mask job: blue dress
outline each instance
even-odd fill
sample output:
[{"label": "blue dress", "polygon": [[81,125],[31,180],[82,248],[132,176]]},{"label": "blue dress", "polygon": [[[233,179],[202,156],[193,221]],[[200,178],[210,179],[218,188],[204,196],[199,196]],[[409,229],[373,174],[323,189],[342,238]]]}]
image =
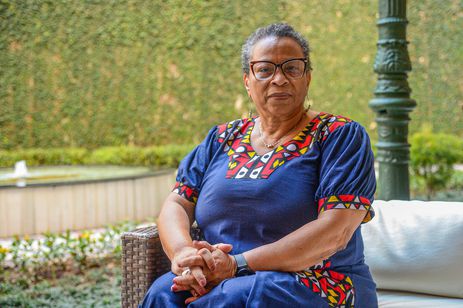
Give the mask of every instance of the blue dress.
[{"label": "blue dress", "polygon": [[[179,168],[175,192],[196,204],[195,217],[205,240],[211,243],[229,243],[233,245],[233,255],[276,241],[311,221],[315,220],[320,212],[335,209],[367,210],[363,223],[372,219],[374,212],[371,206],[376,186],[372,154],[369,138],[363,127],[350,119],[321,112],[294,138],[263,155],[258,155],[251,146],[250,137],[255,124],[255,118],[237,120],[214,127],[202,143],[193,150],[182,162]],[[346,248],[320,263],[300,272],[259,271],[254,275],[227,279],[188,307],[359,307],[372,308],[377,307],[376,286],[364,261],[362,236],[360,226],[353,235]],[[173,293],[170,289],[174,275],[168,272],[154,282],[144,299],[141,307],[184,307],[184,300],[192,295],[187,292]]]}]

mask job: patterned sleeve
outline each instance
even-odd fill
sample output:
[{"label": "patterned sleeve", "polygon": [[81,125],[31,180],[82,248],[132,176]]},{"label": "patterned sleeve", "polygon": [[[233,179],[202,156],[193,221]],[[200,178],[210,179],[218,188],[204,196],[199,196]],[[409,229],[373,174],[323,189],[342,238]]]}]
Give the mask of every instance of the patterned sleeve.
[{"label": "patterned sleeve", "polygon": [[217,149],[217,127],[213,127],[209,132],[205,139],[192,151],[182,160],[178,169],[175,186],[173,191],[188,200],[196,204],[201,188],[203,177],[207,169],[209,164]]},{"label": "patterned sleeve", "polygon": [[374,167],[374,157],[371,148],[369,138],[364,128],[355,122],[349,122],[330,133],[321,145],[320,185],[316,193],[316,200],[318,200],[318,213],[332,209],[348,209],[367,210],[366,214],[363,220],[363,224],[369,221],[374,217],[374,211],[371,206],[376,188],[376,183]]}]

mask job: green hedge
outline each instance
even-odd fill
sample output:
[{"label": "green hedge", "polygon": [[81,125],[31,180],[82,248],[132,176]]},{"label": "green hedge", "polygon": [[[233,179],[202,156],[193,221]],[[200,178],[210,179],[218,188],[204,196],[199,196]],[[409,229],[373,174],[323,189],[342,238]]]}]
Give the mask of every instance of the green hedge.
[{"label": "green hedge", "polygon": [[12,167],[16,161],[22,160],[26,160],[28,166],[61,165],[133,165],[144,166],[177,167],[184,156],[193,149],[193,145],[165,145],[167,146],[139,147],[107,147],[101,148],[91,151],[80,148],[64,148],[42,149],[31,149],[12,151],[0,151],[0,167]]},{"label": "green hedge", "polygon": [[451,182],[453,176],[455,172],[454,167],[455,163],[463,163],[463,139],[450,135],[429,132],[429,130],[413,134],[411,138],[411,165],[412,175],[416,178],[417,184],[423,186],[426,194],[429,200],[437,191],[441,189],[455,186]]},{"label": "green hedge", "polygon": [[[0,8],[0,149],[79,147],[94,149],[99,147],[128,145],[143,146],[177,143],[198,143],[212,126],[247,114],[248,105],[240,68],[240,47],[244,40],[256,27],[279,21],[288,21],[310,39],[314,68],[310,95],[315,109],[342,114],[357,120],[367,128],[372,138],[377,138],[373,113],[368,107],[377,77],[372,71],[376,50],[377,31],[376,24],[377,0],[315,0],[293,1],[285,0],[189,1],[179,0],[157,1],[133,0],[121,1],[1,0]],[[463,114],[458,107],[463,100],[462,88],[459,84],[463,59],[460,46],[463,34],[461,27],[461,0],[440,1],[424,0],[408,2],[410,54],[414,70],[410,75],[410,84],[418,106],[412,114],[411,131],[417,131],[423,122],[435,123],[436,131],[463,135]]]}]

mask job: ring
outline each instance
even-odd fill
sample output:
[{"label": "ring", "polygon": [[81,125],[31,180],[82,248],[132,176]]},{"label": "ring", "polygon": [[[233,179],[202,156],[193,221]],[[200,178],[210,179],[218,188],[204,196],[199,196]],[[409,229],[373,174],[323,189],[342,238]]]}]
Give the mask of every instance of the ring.
[{"label": "ring", "polygon": [[181,276],[184,277],[190,274],[191,272],[190,268],[186,268],[182,273]]}]

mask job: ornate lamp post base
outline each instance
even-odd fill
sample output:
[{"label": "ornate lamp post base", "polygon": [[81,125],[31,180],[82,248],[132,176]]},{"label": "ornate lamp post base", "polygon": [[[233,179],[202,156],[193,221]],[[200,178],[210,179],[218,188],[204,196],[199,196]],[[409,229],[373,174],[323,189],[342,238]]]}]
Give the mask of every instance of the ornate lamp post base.
[{"label": "ornate lamp post base", "polygon": [[410,199],[409,186],[409,172],[408,168],[409,158],[408,130],[409,114],[417,104],[410,96],[411,91],[407,79],[407,72],[411,71],[411,64],[408,53],[406,37],[406,26],[408,22],[406,18],[406,0],[379,0],[379,12],[380,16],[378,22],[379,35],[377,55],[374,66],[374,70],[378,75],[377,85],[374,92],[375,98],[371,100],[369,105],[377,114],[376,121],[378,125],[377,161],[379,162],[379,198],[383,200],[399,199],[406,200]]}]

